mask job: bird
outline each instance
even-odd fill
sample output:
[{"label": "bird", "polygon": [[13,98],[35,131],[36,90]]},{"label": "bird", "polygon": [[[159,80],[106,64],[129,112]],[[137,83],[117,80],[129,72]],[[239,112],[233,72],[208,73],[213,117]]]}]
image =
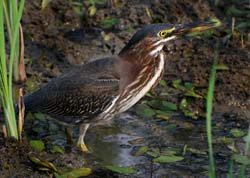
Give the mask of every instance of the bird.
[{"label": "bird", "polygon": [[116,55],[92,61],[74,68],[49,82],[43,87],[29,95],[24,96],[25,112],[39,112],[47,114],[63,123],[75,126],[79,126],[79,137],[76,145],[84,152],[89,152],[88,148],[85,143],[84,139],[88,128],[100,124],[104,124],[113,118],[114,116],[127,110],[133,106],[148,92],[157,85],[163,76],[166,60],[166,55],[163,48],[172,41],[195,32],[205,31],[219,26],[221,22],[215,21],[206,21],[197,23],[181,24],[164,24],[166,23],[150,24],[145,26],[136,32],[121,51]]}]

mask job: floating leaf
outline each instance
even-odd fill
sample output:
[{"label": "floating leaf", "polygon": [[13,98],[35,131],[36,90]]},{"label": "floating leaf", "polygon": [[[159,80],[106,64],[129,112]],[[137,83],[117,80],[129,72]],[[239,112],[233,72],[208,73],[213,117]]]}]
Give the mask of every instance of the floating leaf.
[{"label": "floating leaf", "polygon": [[181,156],[170,155],[168,156],[161,156],[154,159],[153,160],[154,162],[163,163],[170,163],[174,162],[181,161],[185,158]]},{"label": "floating leaf", "polygon": [[44,142],[40,140],[31,140],[29,143],[31,147],[35,150],[39,152],[43,151],[45,147]]},{"label": "floating leaf", "polygon": [[120,21],[116,18],[109,17],[107,18],[102,20],[101,22],[101,26],[104,28],[111,28],[118,24],[119,22]]},{"label": "floating leaf", "polygon": [[97,10],[95,5],[93,5],[89,7],[89,16],[91,16],[91,17],[95,15]]},{"label": "floating leaf", "polygon": [[146,152],[147,155],[154,157],[158,157],[160,155],[160,151],[159,148],[152,148],[151,150]]},{"label": "floating leaf", "polygon": [[149,101],[148,102],[148,103],[151,107],[156,108],[160,108],[162,104],[162,101],[158,99],[154,99]]},{"label": "floating leaf", "polygon": [[173,110],[176,111],[177,109],[177,105],[176,104],[171,102],[163,101],[162,104],[161,110],[165,111],[169,111]]},{"label": "floating leaf", "polygon": [[179,79],[175,80],[173,80],[172,83],[173,87],[177,88],[175,89],[179,89],[183,90],[184,88],[181,84],[181,80]]},{"label": "floating leaf", "polygon": [[173,87],[175,87],[177,89],[181,90],[185,92],[185,96],[189,96],[197,98],[202,98],[204,97],[200,95],[195,92],[194,89],[193,84],[189,82],[184,83],[184,85],[181,84],[181,80],[179,79],[177,80],[173,80],[172,83]]},{"label": "floating leaf", "polygon": [[236,146],[235,142],[231,142],[233,143],[227,143],[226,147],[227,145],[227,149],[228,148],[235,153],[239,153],[240,151],[240,149]]},{"label": "floating leaf", "polygon": [[30,155],[29,154],[29,159],[34,163],[39,166],[39,169],[42,170],[46,171],[50,170],[56,172],[58,171],[56,167],[55,168],[54,164],[45,160],[43,160],[34,156]]},{"label": "floating leaf", "polygon": [[152,157],[157,157],[159,154],[155,152],[149,151],[145,152],[148,153],[146,154]]},{"label": "floating leaf", "polygon": [[160,80],[159,84],[162,86],[166,86],[167,84],[165,80]]},{"label": "floating leaf", "polygon": [[150,92],[149,91],[146,95],[147,97],[154,98],[153,94]]},{"label": "floating leaf", "polygon": [[234,139],[232,138],[222,137],[218,137],[220,138],[213,139],[212,142],[215,143],[221,143],[225,144],[234,142]]},{"label": "floating leaf", "polygon": [[186,99],[185,98],[181,100],[180,107],[182,109],[184,109],[188,107],[188,103]]},{"label": "floating leaf", "polygon": [[44,121],[42,120],[46,120],[46,115],[42,113],[34,113],[34,117],[39,120]]},{"label": "floating leaf", "polygon": [[173,123],[169,124],[164,128],[168,131],[172,131],[176,129],[177,128],[177,124]]},{"label": "floating leaf", "polygon": [[237,162],[243,164],[250,165],[250,159],[246,156],[238,154],[233,154],[233,157],[232,158]]},{"label": "floating leaf", "polygon": [[53,145],[50,150],[51,153],[58,153],[63,154],[64,153],[63,149],[59,146],[57,145]]},{"label": "floating leaf", "polygon": [[245,134],[243,131],[237,128],[234,128],[230,130],[230,133],[235,137],[243,137]]},{"label": "floating leaf", "polygon": [[77,178],[87,176],[91,174],[92,172],[93,171],[89,168],[76,168],[78,169],[74,169],[70,171],[69,171],[59,174],[60,173],[55,173],[55,177],[58,178]]},{"label": "floating leaf", "polygon": [[116,172],[122,174],[132,174],[137,172],[137,169],[133,167],[129,166],[131,167],[126,167],[112,166],[105,166],[105,168],[114,172]]},{"label": "floating leaf", "polygon": [[130,27],[125,28],[124,31],[128,32],[129,33],[134,33],[136,31],[135,28],[130,26]]},{"label": "floating leaf", "polygon": [[147,152],[148,150],[148,146],[143,146],[139,148],[139,149],[135,154],[135,156],[140,156]]},{"label": "floating leaf", "polygon": [[193,84],[189,82],[185,82],[184,85],[184,87],[188,90],[192,90],[193,88]]},{"label": "floating leaf", "polygon": [[166,156],[170,155],[171,156],[176,154],[176,151],[174,150],[166,150],[162,153],[161,154],[162,156]]},{"label": "floating leaf", "polygon": [[77,5],[73,6],[73,10],[76,11],[74,12],[80,16],[84,15],[83,14],[83,12],[79,4],[79,7],[77,4],[79,3],[73,3]]},{"label": "floating leaf", "polygon": [[172,116],[171,113],[167,113],[159,110],[156,110],[156,114],[157,112],[156,117],[158,118],[166,120],[170,120],[168,119]]},{"label": "floating leaf", "polygon": [[198,94],[193,90],[187,90],[185,94],[185,96],[190,96],[196,98],[203,98],[203,96]]},{"label": "floating leaf", "polygon": [[185,144],[182,151],[182,156],[185,156],[187,151],[187,144]]},{"label": "floating leaf", "polygon": [[182,100],[180,104],[180,108],[184,114],[185,116],[190,117],[193,119],[197,119],[198,117],[194,111],[193,113],[193,111],[188,109],[188,103],[186,99],[185,98],[183,99]]},{"label": "floating leaf", "polygon": [[136,112],[139,116],[144,117],[151,117],[155,115],[154,109],[153,111],[148,105],[144,104],[139,104],[136,109]]},{"label": "floating leaf", "polygon": [[191,129],[195,128],[195,125],[192,123],[188,121],[173,121],[178,124],[179,127],[186,129]]},{"label": "floating leaf", "polygon": [[200,155],[207,155],[207,153],[208,152],[197,149],[188,147],[186,150],[192,153]]}]

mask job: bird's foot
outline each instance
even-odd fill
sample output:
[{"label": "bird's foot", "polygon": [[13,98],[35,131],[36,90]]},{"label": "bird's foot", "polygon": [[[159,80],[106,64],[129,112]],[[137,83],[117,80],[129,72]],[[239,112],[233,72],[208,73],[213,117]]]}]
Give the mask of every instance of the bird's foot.
[{"label": "bird's foot", "polygon": [[86,153],[90,153],[90,152],[85,143],[77,143],[77,147],[83,152]]},{"label": "bird's foot", "polygon": [[89,153],[89,151],[84,141],[84,138],[87,130],[90,125],[91,124],[84,124],[80,125],[80,132],[77,144],[77,147],[82,151],[86,153]]}]

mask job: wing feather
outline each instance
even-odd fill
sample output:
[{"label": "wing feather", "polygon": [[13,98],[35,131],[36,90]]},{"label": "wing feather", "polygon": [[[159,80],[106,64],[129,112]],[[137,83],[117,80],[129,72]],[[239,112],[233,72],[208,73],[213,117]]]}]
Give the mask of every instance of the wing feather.
[{"label": "wing feather", "polygon": [[79,119],[73,119],[76,118],[81,118],[81,122],[84,122],[96,116],[102,112],[111,104],[113,99],[118,96],[119,92],[119,86],[120,80],[119,75],[115,72],[114,68],[115,62],[119,59],[115,58],[108,58],[92,62],[72,70],[65,74],[55,79],[50,82],[44,87],[31,95],[25,98],[25,103],[28,107],[27,108],[32,111],[36,111],[46,113],[50,115],[59,119],[64,122],[79,122]]}]

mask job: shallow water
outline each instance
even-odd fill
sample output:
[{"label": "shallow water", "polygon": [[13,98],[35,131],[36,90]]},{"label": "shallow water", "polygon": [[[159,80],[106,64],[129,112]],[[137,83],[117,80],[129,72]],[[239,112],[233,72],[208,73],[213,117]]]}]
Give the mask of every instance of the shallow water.
[{"label": "shallow water", "polygon": [[[92,153],[86,155],[73,150],[67,151],[63,156],[71,160],[73,154],[78,160],[72,160],[74,164],[73,168],[82,166],[91,167],[95,170],[110,165],[123,167],[127,167],[131,166],[137,168],[137,173],[128,176],[138,178],[151,177],[155,178],[168,177],[207,177],[208,173],[208,148],[207,144],[205,120],[201,118],[197,120],[190,119],[185,117],[178,112],[168,120],[164,120],[156,118],[142,118],[135,114],[133,109],[116,117],[110,125],[97,126],[88,130],[85,139],[87,145]],[[217,177],[227,177],[229,170],[229,165],[232,156],[235,152],[231,148],[238,148],[238,143],[244,146],[243,138],[234,138],[230,133],[231,128],[246,128],[246,126],[242,125],[231,118],[225,117],[221,115],[216,115],[213,121],[213,141],[214,155],[216,166]],[[47,119],[42,119],[42,121],[37,121],[32,128],[33,130],[36,128],[42,129],[38,136],[44,140],[51,140],[47,142],[65,147],[66,141],[66,137],[63,129],[52,121]],[[153,161],[154,157],[147,153],[154,151],[158,153],[158,157],[169,152],[175,152],[175,156],[180,156],[184,158],[182,161],[167,163],[158,163]],[[135,155],[140,148],[148,146],[148,151],[138,156]],[[73,135],[75,143],[78,137],[78,129],[76,128]],[[235,176],[239,171],[239,164],[235,163]],[[73,147],[76,145],[73,142]]]},{"label": "shallow water", "polygon": [[[135,177],[166,177],[170,176],[183,177],[191,177],[195,176],[202,177],[206,177],[207,173],[208,163],[206,134],[205,129],[205,120],[194,123],[176,118],[171,121],[162,121],[152,118],[150,119],[140,118],[132,114],[125,113],[115,119],[114,123],[107,127],[99,126],[90,130],[86,137],[86,141],[91,150],[95,161],[104,166],[106,165],[123,166],[121,167],[133,166],[137,168],[138,170],[137,174],[133,175]],[[152,163],[152,157],[147,155],[135,156],[135,152],[141,147],[146,145],[152,148],[159,148],[162,153],[167,150],[176,151],[178,155],[182,156],[185,144],[189,150],[184,155],[184,160],[179,162],[171,163]],[[216,160],[218,167],[217,175],[220,177],[224,177],[228,172],[230,151],[222,144],[220,145],[215,145]],[[180,121],[184,123],[189,122],[188,128],[183,128],[183,126],[178,126],[170,131],[167,129],[169,125],[173,124],[174,122],[179,123]]]}]

